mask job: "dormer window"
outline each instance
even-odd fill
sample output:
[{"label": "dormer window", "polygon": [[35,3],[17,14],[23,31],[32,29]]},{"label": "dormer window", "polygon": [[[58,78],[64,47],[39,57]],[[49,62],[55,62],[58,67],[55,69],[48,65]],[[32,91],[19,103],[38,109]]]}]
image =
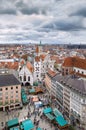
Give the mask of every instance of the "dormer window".
[{"label": "dormer window", "polygon": [[82,73],[83,74],[84,74],[83,70]]},{"label": "dormer window", "polygon": [[76,72],[75,68],[74,71],[75,72]]},{"label": "dormer window", "polygon": [[78,72],[79,74],[79,69]]}]

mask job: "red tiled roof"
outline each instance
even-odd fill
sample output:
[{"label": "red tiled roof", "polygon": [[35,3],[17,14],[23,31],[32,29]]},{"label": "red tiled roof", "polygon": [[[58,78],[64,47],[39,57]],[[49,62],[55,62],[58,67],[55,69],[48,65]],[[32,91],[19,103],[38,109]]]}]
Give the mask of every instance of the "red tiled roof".
[{"label": "red tiled roof", "polygon": [[44,61],[44,60],[46,56],[47,55],[43,54],[41,55],[40,56],[41,60]]},{"label": "red tiled roof", "polygon": [[36,87],[35,90],[37,92],[43,92],[42,88],[38,87]]},{"label": "red tiled roof", "polygon": [[51,60],[55,60],[55,63],[58,63],[56,64],[61,63],[59,57],[57,55],[53,55],[49,58],[51,58]]},{"label": "red tiled roof", "polygon": [[36,62],[39,62],[40,61],[40,57],[38,56],[36,56],[35,59]]},{"label": "red tiled roof", "polygon": [[21,65],[25,65],[23,64],[25,63],[23,59],[20,63]]},{"label": "red tiled roof", "polygon": [[0,65],[0,67],[2,67],[10,69],[16,69],[17,70],[19,66],[19,63],[17,62],[1,62]]},{"label": "red tiled roof", "polygon": [[32,71],[34,70],[32,64],[29,62],[28,61],[26,65],[27,67],[30,71],[30,72],[34,72]]},{"label": "red tiled roof", "polygon": [[69,73],[72,74],[85,78],[86,78],[86,75],[76,72],[72,71]]},{"label": "red tiled roof", "polygon": [[48,72],[47,73],[52,77],[54,77],[56,74],[56,72],[51,70],[52,69],[48,69]]},{"label": "red tiled roof", "polygon": [[75,67],[83,69],[86,69],[86,59],[82,59],[78,57],[69,57],[65,59],[63,65],[61,66],[68,67]]}]

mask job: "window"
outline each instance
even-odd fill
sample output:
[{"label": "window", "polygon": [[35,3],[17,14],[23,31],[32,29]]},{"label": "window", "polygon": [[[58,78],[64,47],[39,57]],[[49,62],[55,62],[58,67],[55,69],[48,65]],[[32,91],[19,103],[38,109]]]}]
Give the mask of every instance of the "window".
[{"label": "window", "polygon": [[28,76],[28,81],[30,81],[30,76]]},{"label": "window", "polygon": [[22,81],[22,77],[20,75],[20,81]]},{"label": "window", "polygon": [[4,97],[7,99],[8,99],[8,96]]},{"label": "window", "polygon": [[0,93],[0,96],[2,96],[2,93]]},{"label": "window", "polygon": [[26,75],[24,75],[24,81],[26,81]]},{"label": "window", "polygon": [[13,98],[13,95],[10,97]]},{"label": "window", "polygon": [[79,69],[78,72],[79,74]]},{"label": "window", "polygon": [[84,74],[83,70],[82,73],[83,74]]},{"label": "window", "polygon": [[0,88],[0,91],[2,91],[2,88]]},{"label": "window", "polygon": [[8,88],[5,89],[8,90]]},{"label": "window", "polygon": [[18,86],[16,86],[16,89],[18,89]]},{"label": "window", "polygon": [[37,77],[39,77],[38,74]]},{"label": "window", "polygon": [[83,103],[85,103],[85,99],[83,99]]},{"label": "window", "polygon": [[37,61],[36,66],[40,64],[38,63]]},{"label": "window", "polygon": [[0,97],[0,100],[2,100],[2,97]]},{"label": "window", "polygon": [[76,72],[75,68],[74,71],[75,72]]},{"label": "window", "polygon": [[18,91],[15,92],[18,93]]},{"label": "window", "polygon": [[13,89],[13,87],[10,88]]}]

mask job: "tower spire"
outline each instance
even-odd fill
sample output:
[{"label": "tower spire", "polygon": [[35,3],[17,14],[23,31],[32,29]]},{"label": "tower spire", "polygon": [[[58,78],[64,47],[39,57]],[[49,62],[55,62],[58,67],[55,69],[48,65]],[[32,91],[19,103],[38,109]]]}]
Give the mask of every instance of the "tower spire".
[{"label": "tower spire", "polygon": [[39,52],[39,47],[40,46],[36,45],[36,53],[38,56]]}]

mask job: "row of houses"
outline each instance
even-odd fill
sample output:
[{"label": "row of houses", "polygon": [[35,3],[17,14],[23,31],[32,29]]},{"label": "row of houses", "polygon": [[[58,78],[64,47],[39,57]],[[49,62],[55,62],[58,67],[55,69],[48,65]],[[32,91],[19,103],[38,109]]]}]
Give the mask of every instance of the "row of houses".
[{"label": "row of houses", "polygon": [[37,82],[42,80],[46,73],[48,68],[54,68],[54,61],[50,59],[50,55],[49,55],[46,53],[43,54],[40,50],[40,46],[39,48],[37,45],[35,55],[34,57],[33,64],[29,61],[22,60],[16,61],[15,61],[11,59],[1,60],[0,65],[1,69],[0,70],[0,110],[8,110],[20,107],[21,103],[21,85],[33,86],[34,82]]},{"label": "row of houses", "polygon": [[72,117],[83,125],[86,125],[86,72],[85,74],[86,68],[86,60],[84,59],[85,60],[75,57],[70,57],[65,59],[62,65],[62,69],[61,73],[57,73],[53,71],[48,70],[48,71],[45,77],[45,83],[46,87],[49,92],[51,96],[51,101],[53,96],[54,98],[54,100],[57,106],[62,112],[66,114],[69,119],[72,120]]}]

